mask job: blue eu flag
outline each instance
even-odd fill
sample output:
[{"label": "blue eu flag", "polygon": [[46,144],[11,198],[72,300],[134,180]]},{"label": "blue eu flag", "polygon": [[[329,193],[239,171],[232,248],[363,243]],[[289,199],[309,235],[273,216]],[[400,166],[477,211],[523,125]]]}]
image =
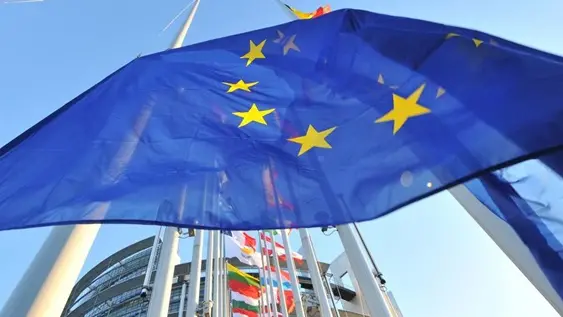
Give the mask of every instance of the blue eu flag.
[{"label": "blue eu flag", "polygon": [[496,168],[561,148],[563,141],[563,59],[475,31],[355,10],[341,10],[313,20],[299,21],[137,58],[2,148],[0,152],[0,230],[68,223],[107,222],[132,222],[231,230],[323,226],[373,219],[405,205]]},{"label": "blue eu flag", "polygon": [[529,250],[536,262],[559,296],[563,298],[563,191],[563,179],[550,162],[563,162],[563,151],[554,154],[545,156],[540,160],[531,160],[485,175],[466,183],[467,189],[490,210],[511,227]]}]

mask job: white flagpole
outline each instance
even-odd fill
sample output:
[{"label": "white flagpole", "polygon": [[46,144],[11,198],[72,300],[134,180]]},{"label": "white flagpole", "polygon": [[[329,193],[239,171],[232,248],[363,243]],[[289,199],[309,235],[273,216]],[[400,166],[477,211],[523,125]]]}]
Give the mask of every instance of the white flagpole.
[{"label": "white flagpole", "polygon": [[[164,317],[168,315],[171,290],[174,268],[176,264],[174,260],[177,255],[179,238],[179,233],[177,228],[171,227],[166,227],[164,233],[163,241],[157,271],[147,315],[153,317]],[[182,28],[171,46],[172,49],[178,48],[182,46],[188,31],[190,27],[198,7],[200,1],[196,0],[193,7]],[[183,190],[182,202],[179,207],[182,211],[184,207],[185,190]]]},{"label": "white flagpole", "polygon": [[173,274],[178,250],[179,234],[178,229],[173,227],[166,227],[165,230],[155,279],[149,304],[147,316],[156,317],[166,317],[168,314],[171,290],[173,279]]},{"label": "white flagpole", "polygon": [[207,231],[208,239],[207,255],[206,264],[206,272],[205,287],[203,313],[205,316],[205,313],[211,314],[212,284],[213,286],[213,265],[214,243],[214,231]]},{"label": "white flagpole", "polygon": [[[265,271],[267,275],[267,279],[269,283],[270,289],[270,295],[274,316],[278,316],[277,302],[274,290],[272,275],[271,268],[270,259],[269,255],[266,254],[266,262]],[[259,233],[258,238],[262,251],[267,251],[266,250],[265,245],[265,240],[264,242],[261,238],[260,230]],[[263,252],[262,252],[262,256],[264,257]]]},{"label": "white flagpole", "polygon": [[273,252],[274,264],[276,272],[276,274],[278,282],[278,292],[279,292],[282,314],[285,317],[286,317],[290,314],[288,314],[287,306],[284,289],[283,286],[283,281],[281,273],[281,269],[277,252],[275,244],[275,242],[273,234],[271,230],[268,230],[271,241],[271,245]]},{"label": "white flagpole", "polygon": [[330,300],[335,313],[336,317],[340,317],[340,314],[335,301],[334,296],[330,282],[327,276],[327,274],[323,274],[322,278],[323,278],[326,284],[327,289],[329,293]]},{"label": "white flagpole", "polygon": [[[304,247],[306,260],[313,285],[316,294],[320,304],[321,312],[321,316],[326,317],[332,317],[332,314],[328,300],[328,296],[324,287],[321,276],[317,261],[316,255],[307,229],[299,229],[300,236],[303,247]],[[376,315],[372,315],[374,316],[381,317]]]},{"label": "white flagpole", "polygon": [[360,290],[366,300],[367,305],[371,316],[384,317],[392,317],[392,316],[388,309],[378,284],[368,264],[365,259],[361,249],[354,235],[354,234],[350,224],[337,226],[338,232],[346,253],[352,270],[360,288]]},{"label": "white flagpole", "polygon": [[[263,291],[264,292],[266,296],[266,303],[262,303],[262,305],[260,311],[262,314],[262,310],[266,305],[268,308],[268,316],[270,316],[272,311],[272,307],[270,297],[270,292],[268,292],[268,290],[267,285],[263,285],[265,287],[262,287],[262,282],[267,280],[265,269],[266,265],[266,263],[264,263],[264,256],[262,250],[260,250],[260,254],[261,266],[259,269],[259,273],[260,283],[261,295]],[[258,231],[258,234],[259,248],[262,249],[262,245],[260,235],[260,231]],[[261,297],[261,301],[263,299],[262,295]]]},{"label": "white flagpole", "polygon": [[189,15],[186,20],[182,28],[176,38],[171,47],[172,49],[182,47],[184,41],[196,13],[200,2],[200,0],[195,0],[194,4],[191,10]]},{"label": "white flagpole", "polygon": [[219,274],[219,267],[220,263],[219,259],[220,239],[219,235],[220,235],[219,231],[214,231],[214,254],[213,256],[214,260],[213,279],[213,283],[212,316],[215,317],[223,317],[219,315],[219,308],[220,304],[219,299],[219,287],[220,283]]},{"label": "white flagpole", "polygon": [[154,268],[155,258],[160,240],[161,240],[161,236],[162,226],[161,228],[160,226],[154,239],[151,251],[148,262],[148,264],[143,283],[143,286],[141,292],[141,297],[146,297],[150,288],[150,283],[152,275],[153,270]]},{"label": "white flagpole", "polygon": [[291,246],[288,235],[285,229],[281,229],[281,233],[286,255],[286,260],[291,279],[292,286],[292,290],[294,295],[295,309],[297,317],[306,317],[303,309],[303,305],[301,299],[300,288],[300,284],[297,275],[296,267],[294,261],[292,254],[293,254]]},{"label": "white flagpole", "polygon": [[199,302],[200,285],[201,275],[201,267],[203,236],[203,230],[196,230],[194,239],[189,279],[190,279],[190,286],[188,292],[188,299],[186,313],[186,317],[191,317],[195,316]]},{"label": "white flagpole", "polygon": [[223,289],[223,294],[224,298],[223,303],[223,310],[224,316],[230,316],[229,311],[230,298],[229,293],[227,278],[227,270],[226,266],[227,262],[225,255],[225,236],[221,234],[222,238],[222,246],[221,250],[222,254],[222,261],[223,283],[222,281]]},{"label": "white flagpole", "polygon": [[[187,284],[185,280],[182,284],[180,298],[179,308],[178,317],[183,317],[184,315],[185,300],[186,296],[186,292]],[[189,314],[189,311],[187,311],[186,314],[186,316],[193,316]],[[190,287],[190,289],[191,291],[192,287]]]},{"label": "white flagpole", "polygon": [[449,190],[450,194],[457,200],[468,213],[527,278],[546,299],[561,316],[563,316],[563,300],[558,294],[544,274],[529,250],[516,233],[509,225],[498,217],[484,205],[463,185],[459,185]]},{"label": "white flagpole", "polygon": [[223,234],[218,230],[219,241],[218,264],[217,270],[218,270],[219,277],[218,290],[219,288],[217,306],[218,310],[218,316],[225,316],[224,306],[225,300],[224,285],[225,279],[224,281],[223,266],[224,262],[223,255]]},{"label": "white flagpole", "polygon": [[64,309],[65,305],[83,266],[92,245],[100,228],[100,224],[91,224],[87,225],[57,226],[53,228],[37,254],[0,312],[0,316],[5,317],[23,316],[28,317],[60,317]]}]

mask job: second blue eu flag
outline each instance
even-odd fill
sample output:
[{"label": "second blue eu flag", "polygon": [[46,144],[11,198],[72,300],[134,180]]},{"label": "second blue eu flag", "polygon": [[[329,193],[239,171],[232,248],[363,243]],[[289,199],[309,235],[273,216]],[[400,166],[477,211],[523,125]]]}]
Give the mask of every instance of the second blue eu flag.
[{"label": "second blue eu flag", "polygon": [[475,31],[355,10],[341,10],[310,21],[299,21],[137,58],[2,148],[0,152],[0,230],[58,224],[94,222],[126,222],[227,229],[245,229],[323,226],[373,219],[426,196],[489,170],[557,149],[563,144],[563,59]]}]

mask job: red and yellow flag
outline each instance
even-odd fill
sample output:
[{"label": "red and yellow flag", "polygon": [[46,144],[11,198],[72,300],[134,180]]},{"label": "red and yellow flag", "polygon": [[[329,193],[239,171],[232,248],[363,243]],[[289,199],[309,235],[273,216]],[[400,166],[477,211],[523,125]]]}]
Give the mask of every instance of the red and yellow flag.
[{"label": "red and yellow flag", "polygon": [[299,19],[312,19],[328,13],[331,11],[330,5],[326,5],[319,7],[316,11],[312,12],[303,12],[296,9],[286,4],[283,4]]}]

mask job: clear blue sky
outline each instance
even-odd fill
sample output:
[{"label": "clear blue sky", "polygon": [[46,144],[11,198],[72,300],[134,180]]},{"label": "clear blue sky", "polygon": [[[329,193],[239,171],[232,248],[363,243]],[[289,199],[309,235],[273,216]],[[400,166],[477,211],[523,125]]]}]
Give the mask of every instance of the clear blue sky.
[{"label": "clear blue sky", "polygon": [[[83,0],[45,0],[44,2],[21,4],[0,4],[0,144],[4,144],[101,79],[139,54],[153,52],[168,47],[179,26],[175,24],[166,32],[159,35],[160,30],[187,4],[187,0]],[[482,317],[558,316],[555,312],[516,268],[448,194],[441,194],[403,209],[387,217],[360,225],[368,243],[405,315],[409,317]],[[474,28],[563,56],[560,33],[563,28],[563,3],[559,0],[515,1],[503,0],[347,0],[333,0],[329,2],[334,9],[350,7]],[[286,22],[287,17],[272,0],[203,0],[186,42],[192,43]],[[0,268],[0,306],[4,303],[48,233],[49,227],[0,233],[0,253],[4,259]],[[124,246],[157,232],[153,226],[103,226],[89,257],[85,269]],[[311,230],[320,260],[329,262],[342,251],[336,234],[326,238],[317,230]],[[303,10],[312,10],[324,3],[319,0],[294,0],[289,3]],[[191,244],[185,240],[180,244],[182,260],[190,261]],[[292,237],[295,250],[300,246],[296,237]]]}]

